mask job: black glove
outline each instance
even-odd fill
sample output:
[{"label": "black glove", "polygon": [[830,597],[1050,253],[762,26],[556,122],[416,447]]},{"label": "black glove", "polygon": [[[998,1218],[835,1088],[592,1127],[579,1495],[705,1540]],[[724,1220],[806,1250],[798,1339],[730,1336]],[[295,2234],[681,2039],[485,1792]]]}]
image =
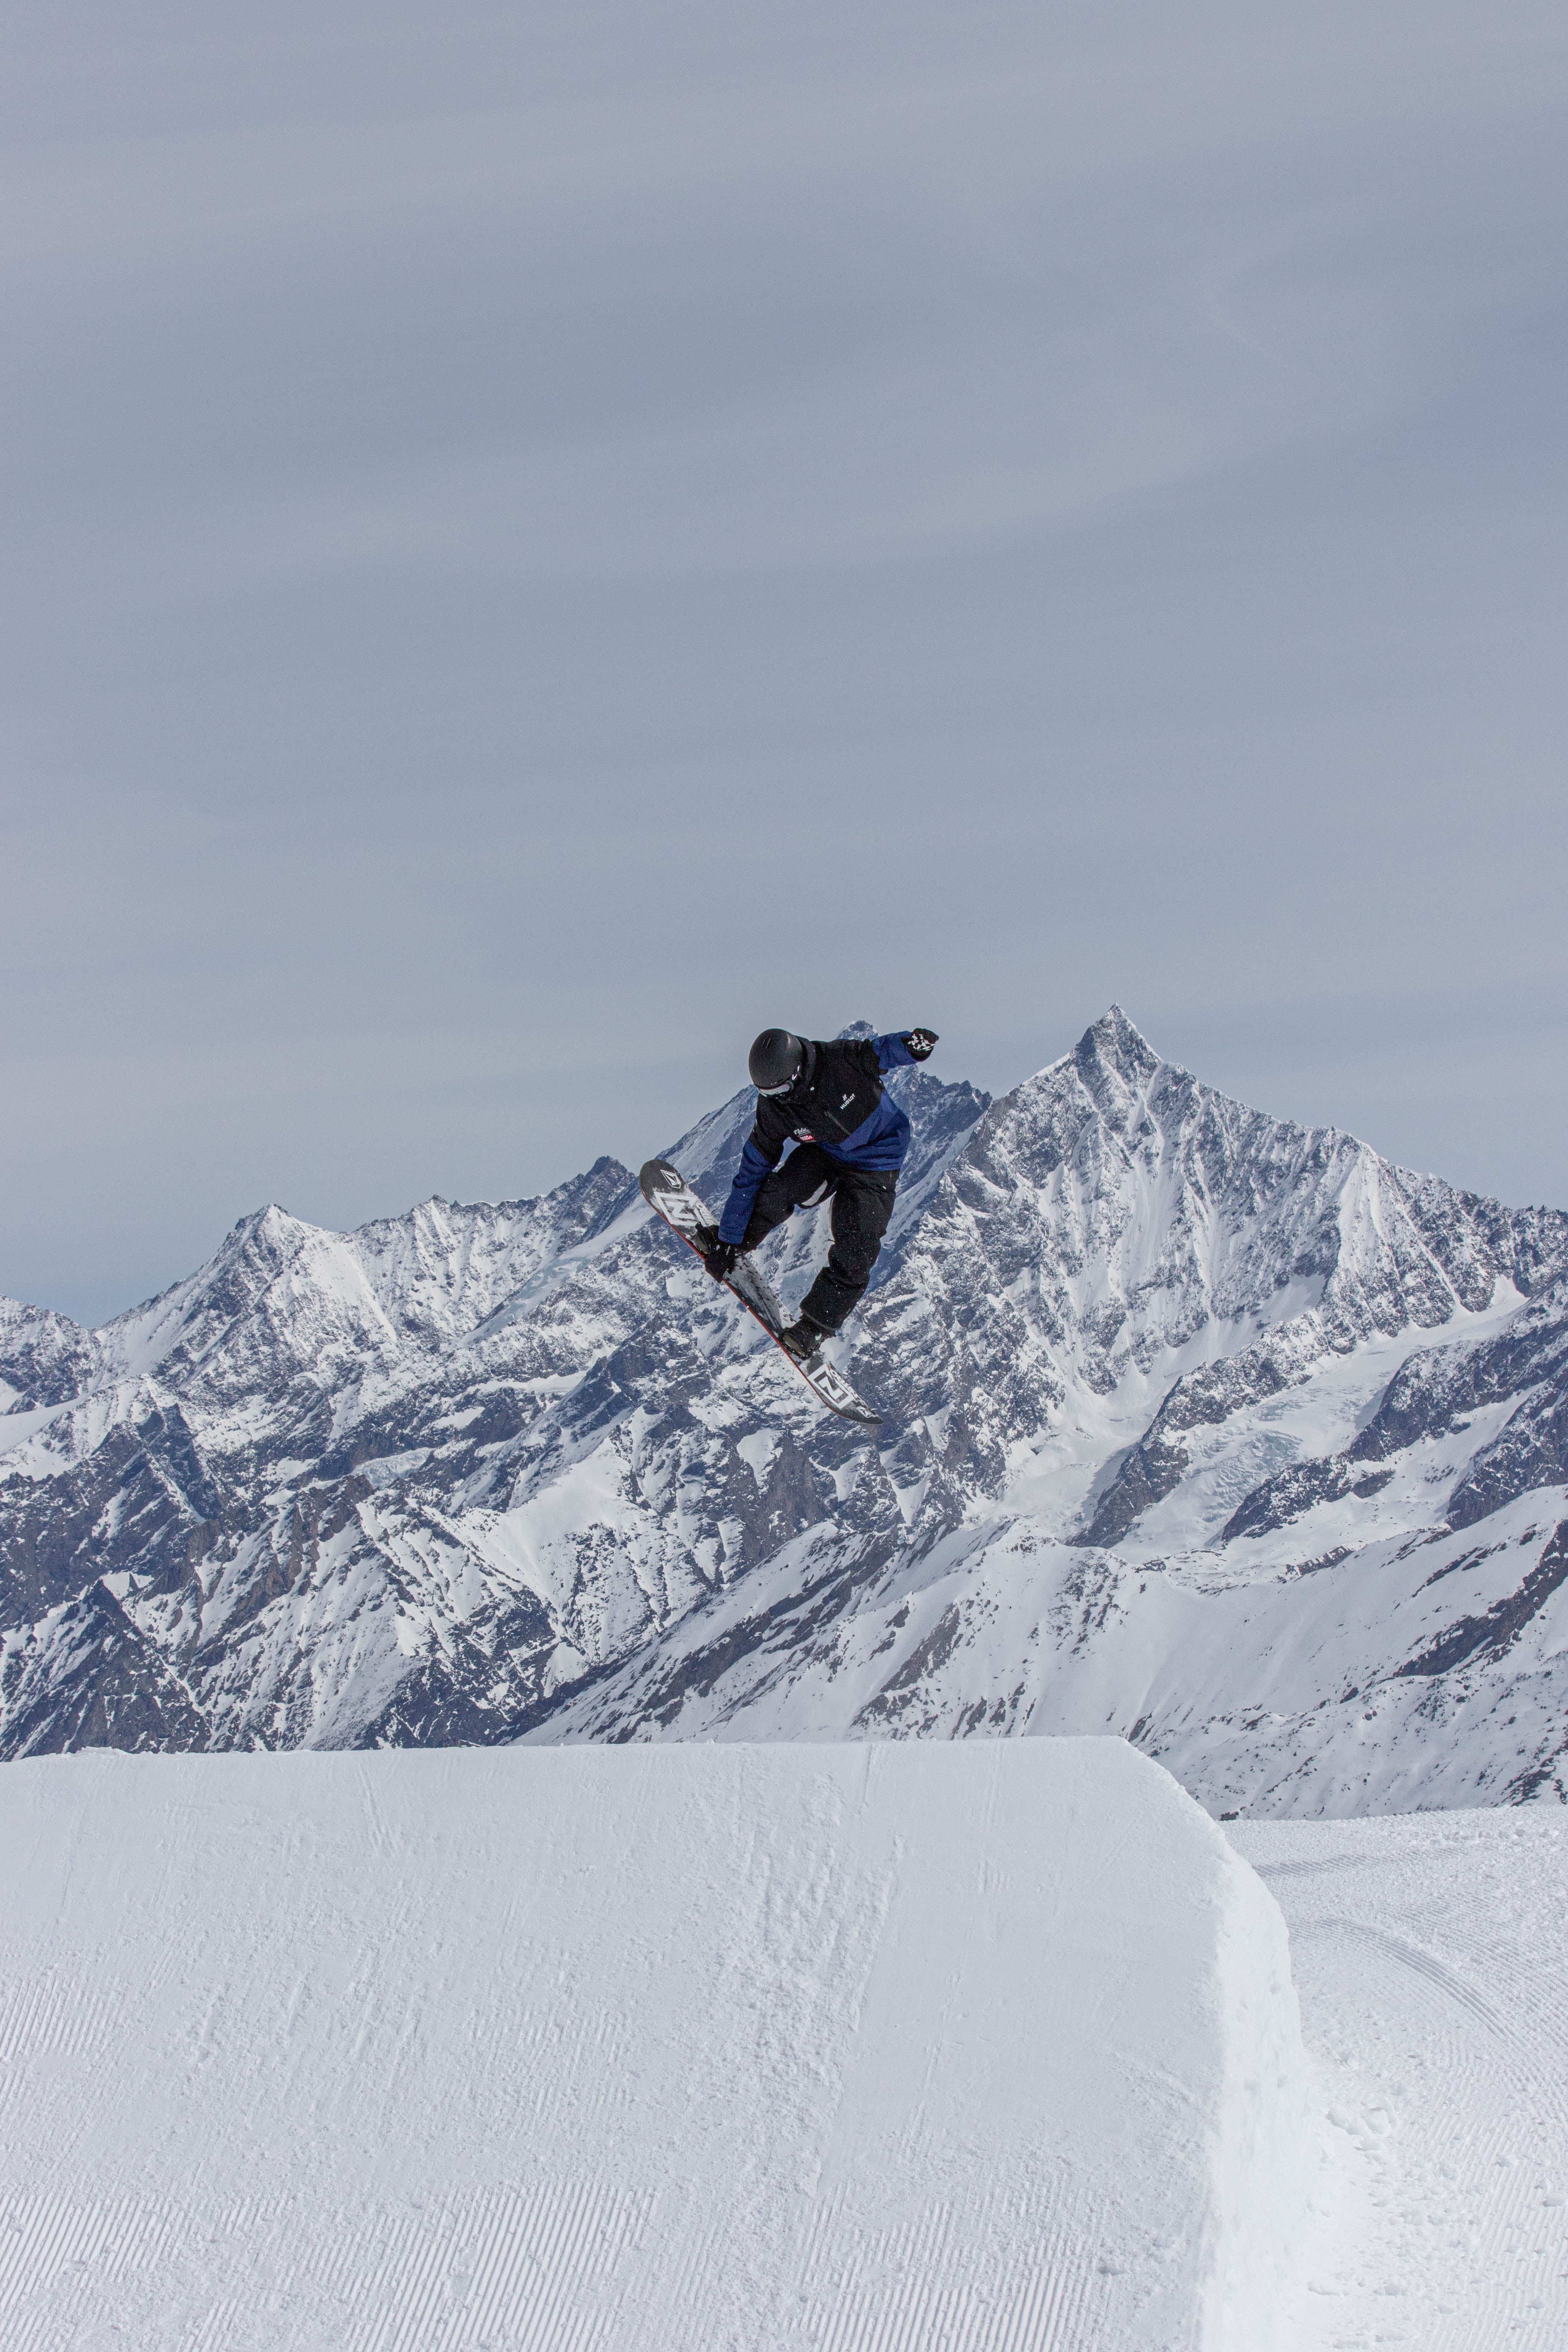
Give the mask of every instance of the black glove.
[{"label": "black glove", "polygon": [[706,1269],[714,1279],[721,1282],[727,1280],[742,1252],[742,1245],[716,1237],[707,1247],[704,1259]]},{"label": "black glove", "polygon": [[929,1057],[935,1045],[938,1041],[938,1034],[927,1028],[916,1028],[906,1034],[904,1040],[912,1057],[921,1063]]}]

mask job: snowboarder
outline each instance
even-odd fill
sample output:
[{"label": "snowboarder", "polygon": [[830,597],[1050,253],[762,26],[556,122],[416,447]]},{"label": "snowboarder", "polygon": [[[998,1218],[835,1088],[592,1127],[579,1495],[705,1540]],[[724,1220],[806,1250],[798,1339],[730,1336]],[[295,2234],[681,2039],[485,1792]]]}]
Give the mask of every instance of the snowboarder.
[{"label": "snowboarder", "polygon": [[[752,1250],[795,1209],[813,1207],[832,1195],[832,1244],[827,1260],[801,1303],[797,1320],[779,1332],[779,1341],[797,1361],[806,1362],[846,1321],[867,1287],[891,1213],[898,1179],[911,1138],[908,1118],[883,1092],[882,1073],[927,1059],[939,1039],[931,1029],[823,1042],[775,1028],[763,1031],[751,1047],[748,1073],[760,1096],[753,1130],[742,1151],[716,1234],[703,1250],[707,1270],[716,1280],[726,1280],[741,1255]],[[780,1167],[781,1156],[793,1139],[795,1148]]]}]

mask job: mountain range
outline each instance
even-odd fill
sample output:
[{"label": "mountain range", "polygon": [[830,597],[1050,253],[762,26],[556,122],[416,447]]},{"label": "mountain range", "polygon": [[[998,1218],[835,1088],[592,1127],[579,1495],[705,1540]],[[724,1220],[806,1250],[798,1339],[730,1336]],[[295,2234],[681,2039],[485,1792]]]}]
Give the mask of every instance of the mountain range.
[{"label": "mountain range", "polygon": [[[1568,1214],[1505,1206],[1394,1165],[1355,1137],[1256,1112],[1163,1060],[1114,1006],[1066,1054],[998,1099],[920,1068],[893,1076],[917,1139],[871,1292],[836,1352],[884,1424],[872,1433],[824,1414],[780,1353],[643,1205],[631,1173],[609,1158],[534,1201],[425,1204],[341,1234],[267,1208],[240,1220],[207,1265],[95,1331],[44,1309],[0,1301],[0,1753],[679,1738],[771,1740],[1109,1731],[1133,1741],[1222,1816],[1404,1811],[1568,1794]],[[669,1151],[707,1200],[719,1202],[753,1112],[743,1089]],[[766,1276],[793,1304],[828,1244],[825,1210],[799,1214],[763,1246]]]}]

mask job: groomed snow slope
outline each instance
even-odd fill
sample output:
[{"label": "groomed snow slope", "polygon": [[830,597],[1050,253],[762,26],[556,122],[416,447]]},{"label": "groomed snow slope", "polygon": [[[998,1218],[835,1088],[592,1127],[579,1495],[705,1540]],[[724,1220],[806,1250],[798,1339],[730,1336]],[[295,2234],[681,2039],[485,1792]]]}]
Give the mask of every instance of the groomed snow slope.
[{"label": "groomed snow slope", "polygon": [[826,2352],[1038,2352],[1038,2347],[1256,2351],[1287,2341],[1287,2284],[1303,2221],[1306,2080],[1281,1916],[1252,1871],[1166,1773],[1114,1739],[804,1748],[710,1747],[40,1759],[5,1770],[0,2011],[0,2330],[9,2352],[114,2346],[123,2352],[359,2352],[816,2346]]},{"label": "groomed snow slope", "polygon": [[1306,2041],[1328,2126],[1326,2175],[1308,2241],[1302,2352],[1396,2346],[1422,2352],[1563,2352],[1568,2328],[1568,1829],[1552,1810],[1461,1811],[1383,1820],[1235,1823],[1230,1834],[1278,1897],[1288,1924]]}]

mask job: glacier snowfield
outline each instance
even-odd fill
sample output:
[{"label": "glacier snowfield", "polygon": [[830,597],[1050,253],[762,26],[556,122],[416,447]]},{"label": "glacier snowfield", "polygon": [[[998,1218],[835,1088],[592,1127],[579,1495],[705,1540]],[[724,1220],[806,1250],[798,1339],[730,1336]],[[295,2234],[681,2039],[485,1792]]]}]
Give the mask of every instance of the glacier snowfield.
[{"label": "glacier snowfield", "polygon": [[1500,1811],[1219,1830],[1160,1768],[1107,1738],[180,1758],[79,1757],[9,1767],[0,1825],[0,2338],[12,2352],[445,2352],[822,2347],[822,2352],[1289,2352],[1327,2346],[1554,2347],[1568,2334],[1568,1848],[1556,1813]]}]

